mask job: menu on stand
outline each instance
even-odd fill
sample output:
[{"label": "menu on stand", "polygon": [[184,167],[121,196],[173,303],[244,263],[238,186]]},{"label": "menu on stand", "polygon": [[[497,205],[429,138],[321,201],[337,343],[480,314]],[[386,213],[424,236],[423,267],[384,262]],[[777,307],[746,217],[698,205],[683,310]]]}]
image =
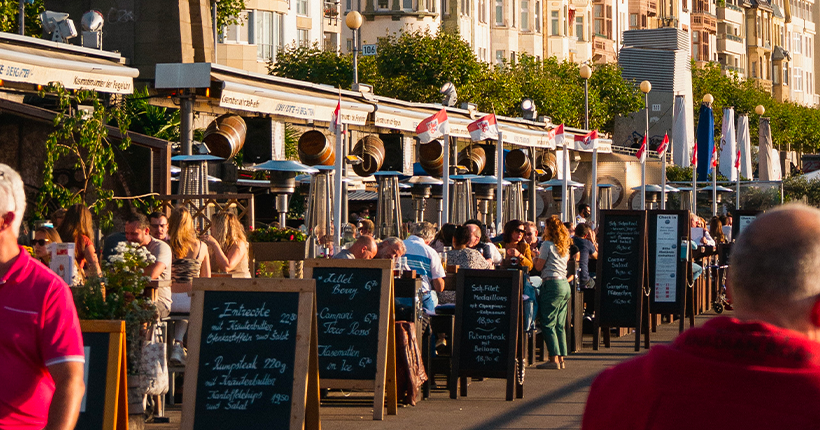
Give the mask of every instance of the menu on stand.
[{"label": "menu on stand", "polygon": [[645,242],[645,228],[646,214],[642,211],[602,211],[600,224],[602,232],[599,236],[598,278],[602,287],[596,290],[597,301],[596,322],[599,326],[610,327],[636,327],[639,322],[644,282]]},{"label": "menu on stand", "polygon": [[653,285],[653,290],[650,296],[650,308],[653,313],[670,314],[680,314],[687,284],[685,263],[681,258],[681,244],[688,242],[689,232],[687,211],[663,211],[649,211],[648,229],[649,285]]},{"label": "menu on stand", "polygon": [[522,276],[521,271],[515,270],[488,271],[484,270],[460,270],[458,273],[454,341],[454,354],[452,358],[451,397],[455,398],[456,379],[465,376],[489,377],[515,379],[515,363],[520,326],[521,310]]},{"label": "menu on stand", "polygon": [[[260,428],[279,422],[282,428],[300,428],[306,419],[305,406],[309,360],[315,365],[315,349],[311,348],[310,341],[315,339],[313,333],[313,282],[302,280],[270,280],[283,286],[264,288],[251,279],[216,279],[206,281],[205,290],[195,291],[192,305],[190,337],[195,339],[189,349],[188,371],[186,375],[183,428],[209,429]],[[318,393],[317,375],[311,375],[316,383],[315,389]],[[318,423],[318,410],[315,417]]]},{"label": "menu on stand", "polygon": [[390,260],[333,260],[315,259],[305,261],[305,277],[315,279],[318,326],[318,353],[321,388],[369,388],[374,390],[374,419],[382,419],[385,393],[389,398],[388,414],[395,414],[396,405],[395,376],[395,359],[390,351],[395,351],[395,340],[393,336],[392,265]]},{"label": "menu on stand", "polygon": [[743,230],[751,224],[761,212],[759,211],[737,210],[732,213],[733,222],[732,229],[732,239],[736,241]]}]

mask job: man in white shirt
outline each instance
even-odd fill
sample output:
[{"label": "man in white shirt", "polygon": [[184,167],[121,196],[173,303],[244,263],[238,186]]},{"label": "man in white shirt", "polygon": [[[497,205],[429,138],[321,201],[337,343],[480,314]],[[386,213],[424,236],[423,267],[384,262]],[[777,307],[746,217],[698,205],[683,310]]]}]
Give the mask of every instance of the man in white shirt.
[{"label": "man in white shirt", "polygon": [[714,240],[711,236],[706,228],[700,226],[699,218],[695,214],[690,212],[690,222],[691,234],[690,239],[698,246],[711,246],[713,247],[717,245]]},{"label": "man in white shirt", "polygon": [[438,296],[432,292],[442,292],[444,288],[444,281],[445,273],[439,254],[428,244],[433,240],[435,233],[433,225],[427,222],[422,222],[411,225],[411,235],[405,241],[407,264],[411,270],[415,270],[422,280],[422,290],[424,294],[422,305],[428,314],[433,314],[438,303]]},{"label": "man in white shirt", "polygon": [[[128,241],[144,247],[156,258],[155,262],[144,269],[144,274],[154,280],[171,280],[172,251],[169,245],[163,241],[156,239],[150,235],[150,225],[147,219],[144,215],[137,213],[133,213],[126,219],[125,230],[125,234]],[[167,317],[170,313],[172,299],[170,287],[160,287],[157,292],[157,301],[156,305],[161,318]]]}]

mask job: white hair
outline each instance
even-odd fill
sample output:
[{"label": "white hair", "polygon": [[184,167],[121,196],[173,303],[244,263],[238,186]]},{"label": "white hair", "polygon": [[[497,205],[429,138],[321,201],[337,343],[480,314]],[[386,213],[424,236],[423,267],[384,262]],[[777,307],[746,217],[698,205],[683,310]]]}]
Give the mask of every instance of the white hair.
[{"label": "white hair", "polygon": [[19,173],[9,166],[5,164],[0,163],[0,216],[3,216],[12,211],[15,215],[12,225],[14,234],[17,235],[19,232],[26,206],[26,200],[23,182]]}]

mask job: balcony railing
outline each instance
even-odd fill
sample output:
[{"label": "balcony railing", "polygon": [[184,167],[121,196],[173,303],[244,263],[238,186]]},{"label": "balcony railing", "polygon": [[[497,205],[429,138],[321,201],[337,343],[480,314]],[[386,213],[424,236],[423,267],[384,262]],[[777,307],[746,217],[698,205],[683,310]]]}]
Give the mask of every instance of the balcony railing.
[{"label": "balcony railing", "polygon": [[340,4],[336,2],[332,2],[326,1],[324,4],[324,10],[323,17],[328,20],[328,25],[338,25],[340,14]]},{"label": "balcony railing", "polygon": [[726,33],[722,33],[717,35],[718,40],[719,39],[724,39],[731,40],[733,41],[742,43],[744,38],[730,34]]},{"label": "balcony railing", "polygon": [[735,72],[739,74],[745,74],[745,69],[741,67],[737,67],[721,63],[720,62],[720,66],[722,70],[725,70]]}]

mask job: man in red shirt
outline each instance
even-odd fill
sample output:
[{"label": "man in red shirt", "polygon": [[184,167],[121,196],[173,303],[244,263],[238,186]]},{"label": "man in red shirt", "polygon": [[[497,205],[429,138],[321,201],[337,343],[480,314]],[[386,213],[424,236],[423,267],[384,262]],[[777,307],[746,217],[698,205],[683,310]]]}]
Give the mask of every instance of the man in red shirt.
[{"label": "man in red shirt", "polygon": [[78,318],[69,288],[55,273],[33,258],[17,244],[18,233],[26,205],[23,184],[19,174],[5,164],[0,164],[0,382],[0,429],[73,429],[78,417],[84,390],[84,349]]},{"label": "man in red shirt", "polygon": [[702,327],[690,329],[681,335],[670,345],[656,345],[646,354],[603,372],[592,384],[583,419],[582,429],[685,429],[708,428],[733,429],[820,429],[820,282],[820,211],[803,205],[787,205],[760,216],[742,232],[732,250],[728,283],[733,298],[736,318],[724,317],[713,318]]}]

